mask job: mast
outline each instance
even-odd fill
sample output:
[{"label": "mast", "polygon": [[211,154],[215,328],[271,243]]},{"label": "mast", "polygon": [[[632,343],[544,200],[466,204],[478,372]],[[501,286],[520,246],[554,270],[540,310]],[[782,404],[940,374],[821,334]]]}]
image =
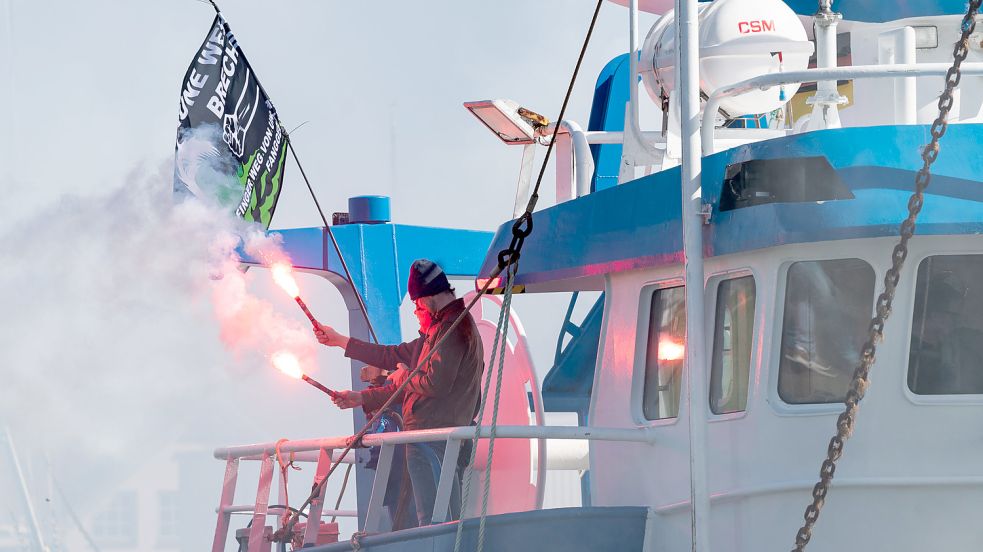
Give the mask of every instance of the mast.
[{"label": "mast", "polygon": [[680,95],[681,123],[681,151],[682,221],[687,323],[686,340],[687,405],[690,451],[690,485],[692,548],[694,552],[709,552],[709,523],[710,507],[707,481],[706,444],[708,396],[706,383],[707,373],[704,304],[704,266],[702,233],[703,229],[701,177],[700,99],[698,9],[697,0],[676,0],[677,50],[677,90]]},{"label": "mast", "polygon": [[41,528],[33,504],[26,479],[22,470],[12,436],[8,427],[4,430],[7,443],[7,447],[18,479],[18,486],[31,529],[31,535],[37,550],[46,552],[49,548],[45,545]]},{"label": "mast", "polygon": [[[709,522],[710,506],[707,481],[706,438],[708,399],[704,304],[703,213],[701,185],[702,155],[700,129],[700,102],[698,10],[698,0],[675,0],[676,52],[676,82],[674,94],[678,94],[681,117],[681,154],[682,222],[687,324],[686,333],[686,405],[690,450],[690,489],[692,552],[709,552]],[[638,0],[629,0],[630,54],[630,99],[625,131],[626,138],[637,121],[638,107]]]}]

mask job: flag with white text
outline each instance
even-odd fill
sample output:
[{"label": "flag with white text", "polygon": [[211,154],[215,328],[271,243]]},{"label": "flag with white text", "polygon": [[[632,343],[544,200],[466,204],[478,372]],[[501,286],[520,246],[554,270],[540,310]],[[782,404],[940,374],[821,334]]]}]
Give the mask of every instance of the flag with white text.
[{"label": "flag with white text", "polygon": [[263,90],[224,18],[217,15],[209,32],[184,78],[180,100],[174,179],[175,194],[191,194],[207,201],[216,202],[248,221],[258,222],[268,229],[280,193],[284,171],[287,143],[273,105]]}]

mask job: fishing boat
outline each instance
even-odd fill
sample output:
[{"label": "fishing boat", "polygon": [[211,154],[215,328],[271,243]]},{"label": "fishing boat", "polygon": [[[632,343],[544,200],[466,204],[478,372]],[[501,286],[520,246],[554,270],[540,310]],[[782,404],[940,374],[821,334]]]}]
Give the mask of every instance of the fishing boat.
[{"label": "fishing boat", "polygon": [[[974,151],[983,136],[983,41],[975,26],[979,1],[931,0],[919,2],[772,0],[627,0],[627,53],[616,52],[596,80],[592,110],[550,121],[519,101],[493,99],[464,104],[503,143],[524,147],[513,216],[492,234],[390,224],[385,198],[354,198],[346,224],[280,231],[296,269],[322,274],[338,286],[350,304],[352,335],[393,343],[404,338],[391,321],[405,292],[398,271],[416,257],[435,258],[451,275],[475,279],[471,300],[485,339],[486,367],[494,375],[479,426],[338,436],[220,447],[213,454],[226,465],[212,550],[240,549],[389,550],[701,550],[978,549],[983,538],[976,516],[983,506],[982,442],[976,438],[983,401],[983,276],[983,160]],[[462,442],[479,442],[468,469],[464,521],[448,520],[453,468],[441,470],[432,526],[390,531],[384,500],[396,446],[434,440],[448,443],[442,466],[457,466]],[[553,365],[540,384],[529,360],[524,328],[509,308],[514,294],[574,292]],[[356,465],[358,532],[340,538],[322,518],[333,512],[322,483],[346,463]],[[271,498],[278,456],[313,463],[313,492],[302,505]],[[548,472],[572,467],[583,474],[580,506],[542,509]],[[556,204],[537,203],[543,174],[535,179],[534,162],[543,149],[556,174]],[[583,320],[571,316],[580,292],[602,292]],[[576,412],[576,426],[544,425],[544,412]],[[259,462],[259,482],[237,477],[243,462]],[[638,24],[640,11],[659,16],[647,33]],[[364,451],[379,450],[373,470],[364,465]]]}]

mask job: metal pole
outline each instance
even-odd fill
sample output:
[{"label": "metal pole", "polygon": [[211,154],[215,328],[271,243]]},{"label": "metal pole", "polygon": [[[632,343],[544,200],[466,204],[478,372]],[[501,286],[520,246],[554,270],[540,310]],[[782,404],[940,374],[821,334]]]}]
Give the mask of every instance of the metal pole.
[{"label": "metal pole", "polygon": [[290,151],[307,186],[324,225],[324,230],[332,243],[335,250],[339,258],[345,276],[351,285],[355,297],[364,317],[368,331],[375,343],[379,343],[378,337],[375,331],[361,294],[356,287],[349,268],[338,243],[320,205],[318,200],[308,179],[290,138],[285,129],[281,126],[281,130],[284,134],[287,146]]},{"label": "metal pole", "polygon": [[697,552],[709,552],[709,523],[710,507],[707,481],[706,436],[708,397],[705,383],[707,370],[704,313],[704,267],[702,233],[703,229],[701,179],[700,101],[698,11],[697,0],[676,0],[676,17],[678,49],[677,84],[680,99],[682,156],[681,163],[683,246],[684,255],[687,325],[686,337],[687,409],[690,451],[690,484],[692,551]]},{"label": "metal pole", "polygon": [[19,487],[32,530],[32,534],[35,543],[39,551],[49,551],[48,547],[45,545],[39,522],[30,496],[29,491],[17,454],[9,428],[5,428],[6,439],[9,452],[19,483]]},{"label": "metal pole", "polygon": [[[367,309],[360,292],[356,287],[346,261],[332,231],[304,169],[294,148],[289,134],[284,126],[280,122],[280,128],[287,146],[290,151],[307,186],[324,225],[324,229],[337,252],[345,277],[349,280],[361,311],[364,316],[369,333],[375,343],[380,343],[368,314]],[[259,79],[254,72],[254,78],[261,91],[267,98],[272,98],[266,91]],[[215,0],[208,0],[217,14],[222,15]]]}]

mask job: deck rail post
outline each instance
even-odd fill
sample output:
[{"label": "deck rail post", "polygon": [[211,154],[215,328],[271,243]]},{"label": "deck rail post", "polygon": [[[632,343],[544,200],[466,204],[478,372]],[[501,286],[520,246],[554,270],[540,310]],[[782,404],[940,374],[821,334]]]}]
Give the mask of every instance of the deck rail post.
[{"label": "deck rail post", "polygon": [[212,552],[223,552],[227,541],[231,518],[232,513],[227,509],[233,505],[235,495],[239,463],[239,458],[229,457],[227,461],[218,511],[218,520],[213,541]]}]

